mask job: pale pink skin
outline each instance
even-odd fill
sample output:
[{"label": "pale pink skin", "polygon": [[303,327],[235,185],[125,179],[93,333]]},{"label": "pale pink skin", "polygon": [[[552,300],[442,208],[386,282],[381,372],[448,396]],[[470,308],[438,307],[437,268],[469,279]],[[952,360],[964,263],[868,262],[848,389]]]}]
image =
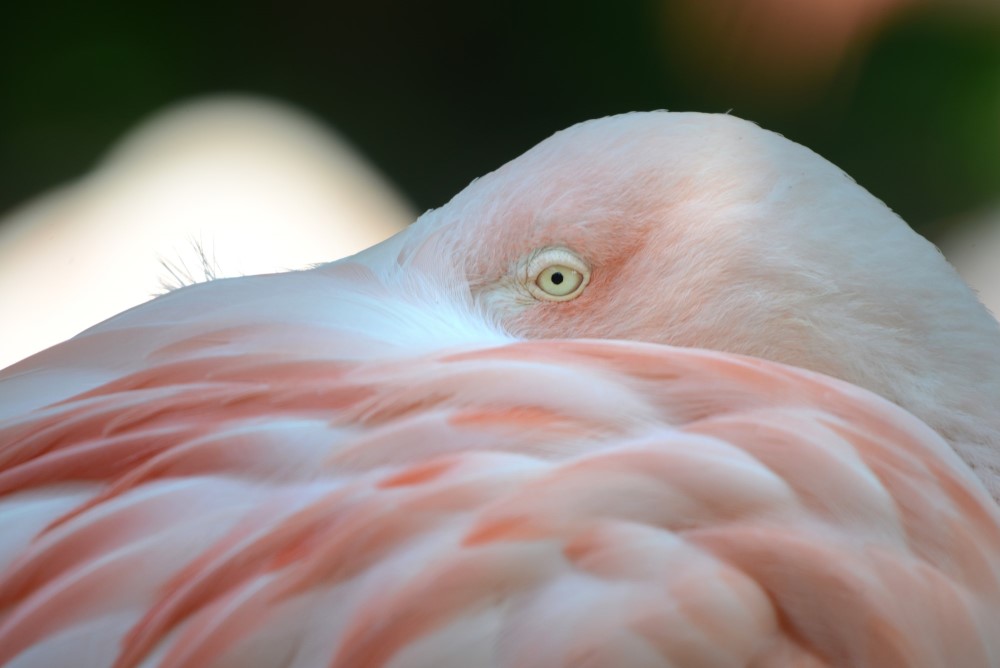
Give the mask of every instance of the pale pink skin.
[{"label": "pale pink skin", "polygon": [[[1000,664],[1000,515],[995,502],[998,327],[930,245],[837,169],[799,146],[732,117],[658,112],[603,119],[568,129],[468,188],[405,232],[353,258],[305,272],[222,280],[186,288],[130,311],[0,373],[0,666],[74,666],[994,666]],[[533,295],[525,262],[552,245],[569,249],[586,264],[591,280],[578,298],[554,303]]]}]

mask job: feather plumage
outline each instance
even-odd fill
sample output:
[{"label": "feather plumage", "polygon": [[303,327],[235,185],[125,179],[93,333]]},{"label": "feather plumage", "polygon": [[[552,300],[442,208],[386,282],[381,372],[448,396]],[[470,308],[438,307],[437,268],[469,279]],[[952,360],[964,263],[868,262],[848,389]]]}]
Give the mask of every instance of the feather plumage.
[{"label": "feather plumage", "polygon": [[[524,192],[497,200],[507,177],[501,172],[471,186],[480,201],[463,195],[407,232],[359,256],[305,272],[215,281],[182,289],[119,316],[0,373],[0,664],[14,666],[555,666],[992,666],[1000,663],[1000,510],[949,440],[885,397],[812,371],[719,350],[674,347],[662,337],[618,341],[577,338],[599,325],[613,335],[615,322],[584,320],[641,250],[622,257],[595,224],[555,226],[562,239],[500,239],[492,256],[473,252],[454,216],[526,205]],[[594,285],[577,301],[537,306],[518,291],[518,265],[506,251],[522,242],[526,251],[554,241],[590,252]],[[702,316],[663,309],[649,293],[647,311],[658,319]],[[626,313],[618,325],[635,330],[642,314]],[[580,137],[561,146],[576,162]],[[536,148],[550,161],[559,144]]]}]

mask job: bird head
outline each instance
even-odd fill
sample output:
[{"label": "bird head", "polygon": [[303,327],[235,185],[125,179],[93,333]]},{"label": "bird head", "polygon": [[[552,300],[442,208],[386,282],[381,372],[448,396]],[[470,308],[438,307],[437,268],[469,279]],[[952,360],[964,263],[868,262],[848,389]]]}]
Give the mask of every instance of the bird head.
[{"label": "bird head", "polygon": [[444,207],[428,212],[406,232],[389,243],[401,262],[462,286],[472,303],[496,326],[516,337],[625,339],[711,349],[769,359],[834,376],[879,393],[914,413],[945,436],[997,494],[1000,468],[1000,328],[935,247],[833,164],[790,140],[730,115],[652,112],[627,114],[583,123],[557,134],[501,168],[473,182]]}]

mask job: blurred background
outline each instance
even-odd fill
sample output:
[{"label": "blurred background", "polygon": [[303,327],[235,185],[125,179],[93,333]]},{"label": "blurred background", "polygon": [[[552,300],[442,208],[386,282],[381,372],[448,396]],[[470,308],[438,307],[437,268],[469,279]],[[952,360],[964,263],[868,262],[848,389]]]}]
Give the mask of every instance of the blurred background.
[{"label": "blurred background", "polygon": [[[17,3],[6,8],[0,28],[0,366],[49,343],[43,321],[73,315],[52,338],[62,338],[153,293],[166,263],[185,277],[291,268],[352,252],[406,224],[416,213],[442,204],[474,178],[511,159],[555,131],[581,120],[625,111],[654,109],[728,111],[781,133],[831,159],[953,257],[996,309],[1000,307],[1000,231],[1000,170],[1000,0],[640,0],[619,3],[574,1],[242,2],[221,0],[194,10],[179,3]],[[138,291],[97,311],[83,306],[124,283]],[[275,258],[256,262],[250,255],[273,253],[301,228],[304,242]],[[137,282],[115,271],[130,257],[150,275]],[[186,240],[195,242],[215,267],[202,268],[200,256],[181,258]],[[141,235],[157,238],[145,255],[132,252]],[[60,275],[40,297],[32,290]],[[53,230],[76,229],[62,242]],[[331,236],[324,223],[347,231]],[[211,227],[229,220],[227,232]]]}]

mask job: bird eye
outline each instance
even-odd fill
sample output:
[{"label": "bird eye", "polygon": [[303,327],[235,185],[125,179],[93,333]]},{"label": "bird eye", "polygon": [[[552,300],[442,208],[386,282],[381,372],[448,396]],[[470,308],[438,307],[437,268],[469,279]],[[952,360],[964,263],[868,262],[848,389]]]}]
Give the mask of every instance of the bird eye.
[{"label": "bird eye", "polygon": [[529,261],[528,272],[529,283],[527,287],[536,298],[548,301],[567,301],[575,298],[581,294],[589,280],[589,271],[585,264],[572,252],[562,248],[550,248],[541,250]]},{"label": "bird eye", "polygon": [[538,288],[547,294],[556,297],[564,297],[576,291],[583,281],[583,277],[578,271],[563,265],[554,265],[544,269],[539,275],[535,282]]}]

